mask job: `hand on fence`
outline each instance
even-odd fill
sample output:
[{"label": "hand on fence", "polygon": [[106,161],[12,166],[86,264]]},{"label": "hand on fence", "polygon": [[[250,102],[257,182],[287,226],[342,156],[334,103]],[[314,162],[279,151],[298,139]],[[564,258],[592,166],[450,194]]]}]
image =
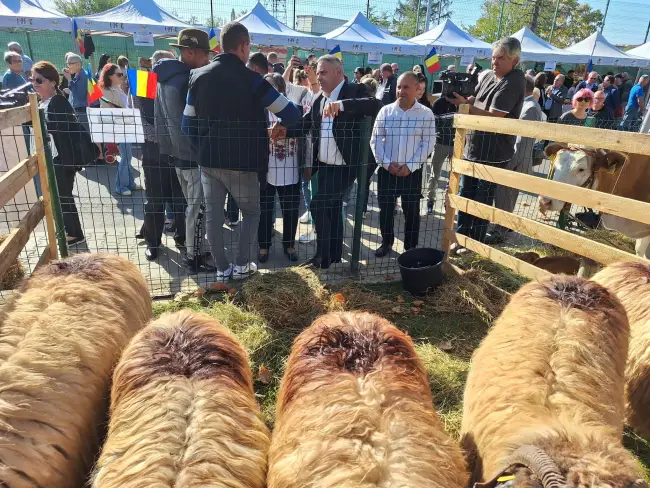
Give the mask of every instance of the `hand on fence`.
[{"label": "hand on fence", "polygon": [[323,118],[334,118],[338,115],[341,110],[342,103],[337,101],[338,102],[330,102],[326,104],[324,109],[323,112]]},{"label": "hand on fence", "polygon": [[286,127],[285,127],[281,125],[277,122],[275,122],[273,126],[269,129],[269,136],[272,140],[276,141],[279,139],[285,139],[286,137],[287,131]]}]

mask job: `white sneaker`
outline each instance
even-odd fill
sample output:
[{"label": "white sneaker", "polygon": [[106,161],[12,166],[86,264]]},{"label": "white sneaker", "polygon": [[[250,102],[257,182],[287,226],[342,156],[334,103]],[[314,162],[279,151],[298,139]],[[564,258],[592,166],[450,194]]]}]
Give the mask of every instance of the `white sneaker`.
[{"label": "white sneaker", "polygon": [[235,265],[234,270],[232,274],[233,275],[233,279],[238,280],[244,279],[249,277],[254,274],[257,270],[257,265],[252,262],[248,262],[245,266],[241,266]]},{"label": "white sneaker", "polygon": [[314,241],[316,238],[316,234],[313,230],[311,232],[304,234],[299,237],[299,242],[302,243],[308,243]]},{"label": "white sneaker", "polygon": [[300,217],[299,222],[303,224],[306,224],[310,223],[311,219],[311,215],[309,211],[307,211]]},{"label": "white sneaker", "polygon": [[120,192],[120,195],[125,196],[130,196],[132,195],[132,191],[127,189],[127,190]]},{"label": "white sneaker", "polygon": [[225,271],[217,270],[216,275],[216,282],[221,283],[226,283],[231,278],[233,274],[234,267],[231,263],[228,268]]}]

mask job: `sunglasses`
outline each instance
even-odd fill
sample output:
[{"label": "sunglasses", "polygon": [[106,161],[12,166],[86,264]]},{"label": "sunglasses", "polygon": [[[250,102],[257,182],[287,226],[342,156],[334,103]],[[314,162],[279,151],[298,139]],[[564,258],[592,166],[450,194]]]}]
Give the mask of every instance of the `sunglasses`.
[{"label": "sunglasses", "polygon": [[592,99],[593,98],[585,97],[580,97],[575,100],[578,102],[590,102]]},{"label": "sunglasses", "polygon": [[45,79],[41,78],[32,77],[28,80],[38,85],[42,85],[45,81]]}]

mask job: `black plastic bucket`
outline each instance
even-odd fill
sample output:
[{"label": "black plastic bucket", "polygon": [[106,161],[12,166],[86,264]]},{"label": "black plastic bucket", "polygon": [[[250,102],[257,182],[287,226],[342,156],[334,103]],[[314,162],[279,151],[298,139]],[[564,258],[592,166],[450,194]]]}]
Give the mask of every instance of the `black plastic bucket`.
[{"label": "black plastic bucket", "polygon": [[403,288],[413,295],[423,295],[439,286],[443,282],[442,263],[446,252],[431,248],[414,248],[403,253],[397,259],[402,278]]}]

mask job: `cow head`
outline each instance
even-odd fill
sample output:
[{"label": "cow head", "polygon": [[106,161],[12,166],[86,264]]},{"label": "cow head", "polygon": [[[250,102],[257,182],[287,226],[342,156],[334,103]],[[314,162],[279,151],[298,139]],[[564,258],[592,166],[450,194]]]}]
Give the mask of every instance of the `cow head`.
[{"label": "cow head", "polygon": [[[599,171],[613,172],[621,168],[627,159],[626,155],[620,152],[597,149],[578,148],[556,143],[551,143],[545,149],[545,153],[553,162],[553,180],[576,186],[587,188],[594,188]],[[565,202],[540,195],[538,202],[541,213],[549,211],[560,211],[564,207]]]}]

